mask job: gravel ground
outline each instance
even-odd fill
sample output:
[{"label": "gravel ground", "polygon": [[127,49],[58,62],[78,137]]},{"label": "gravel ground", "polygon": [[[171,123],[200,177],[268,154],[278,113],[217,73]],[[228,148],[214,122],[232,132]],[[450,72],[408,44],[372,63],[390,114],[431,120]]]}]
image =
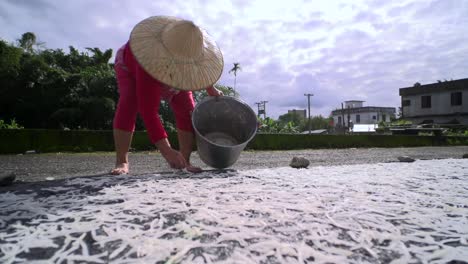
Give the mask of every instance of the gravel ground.
[{"label": "gravel ground", "polygon": [[[386,162],[396,162],[398,156],[408,156],[418,159],[435,159],[462,158],[463,154],[468,153],[468,145],[458,147],[429,147],[407,148],[376,148],[300,150],[290,151],[244,151],[232,169],[239,170],[282,167],[288,166],[293,156],[301,156],[310,160],[312,166],[327,166],[349,164],[368,164]],[[93,176],[107,174],[114,162],[114,153],[60,153],[13,155],[0,155],[1,172],[0,177],[15,174],[17,181],[32,182],[54,179],[61,179],[80,176]],[[137,152],[130,154],[131,175],[136,175],[169,171],[170,170],[161,155],[157,152]],[[193,153],[192,163],[206,169],[211,169],[203,164],[196,153]]]}]

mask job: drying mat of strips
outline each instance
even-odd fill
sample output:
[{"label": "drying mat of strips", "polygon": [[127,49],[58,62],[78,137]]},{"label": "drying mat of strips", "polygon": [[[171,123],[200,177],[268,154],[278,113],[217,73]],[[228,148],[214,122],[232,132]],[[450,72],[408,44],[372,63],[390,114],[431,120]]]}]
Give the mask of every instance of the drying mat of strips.
[{"label": "drying mat of strips", "polygon": [[314,167],[307,169],[282,168],[241,171],[207,171],[200,174],[169,173],[132,176],[110,176],[86,177],[50,182],[19,184],[0,189],[0,263],[274,263],[467,263],[468,257],[468,160],[458,159],[420,160],[413,163],[388,163],[325,167]]}]

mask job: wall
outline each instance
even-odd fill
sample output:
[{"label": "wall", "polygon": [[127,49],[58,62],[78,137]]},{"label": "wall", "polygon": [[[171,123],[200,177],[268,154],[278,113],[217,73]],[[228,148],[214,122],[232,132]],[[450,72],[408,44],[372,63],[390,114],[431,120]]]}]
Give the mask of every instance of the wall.
[{"label": "wall", "polygon": [[[354,124],[358,124],[356,121],[356,115],[359,114],[360,116],[360,120],[359,124],[374,124],[378,123],[382,121],[383,114],[385,114],[385,121],[383,122],[390,122],[393,115],[393,113],[377,112],[362,112],[360,113],[351,113],[350,115],[350,119]],[[338,119],[338,115],[335,115],[331,117],[333,117],[335,126],[339,124]],[[347,114],[345,114],[344,116],[345,122],[346,127],[347,125]],[[376,116],[375,120],[371,117]]]},{"label": "wall", "polygon": [[[406,96],[402,96],[402,100],[410,100],[412,105],[408,106],[402,107],[403,112],[403,116],[406,118],[417,116],[429,116],[436,115],[451,114],[459,112],[463,112],[468,113],[468,92],[459,90],[462,92],[462,106],[451,106],[451,93],[458,91],[453,91],[423,94]],[[421,96],[431,95],[431,108],[421,108]]]}]

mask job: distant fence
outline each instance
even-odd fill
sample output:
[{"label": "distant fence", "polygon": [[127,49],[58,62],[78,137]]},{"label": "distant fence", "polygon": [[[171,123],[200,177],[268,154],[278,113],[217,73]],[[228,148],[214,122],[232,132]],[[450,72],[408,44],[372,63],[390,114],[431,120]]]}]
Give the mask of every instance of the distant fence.
[{"label": "distant fence", "polygon": [[[318,135],[296,134],[257,134],[247,147],[247,149],[260,150],[281,150],[304,149],[327,148],[357,148],[380,147],[402,147],[468,145],[468,137],[458,137],[395,135]],[[81,152],[104,151],[114,151],[113,131],[60,130],[24,129],[0,129],[0,154],[23,153],[29,150],[34,150],[38,152]],[[140,131],[134,133],[132,144],[132,148],[136,150],[149,150],[156,149],[150,143],[146,132]],[[177,138],[176,134],[170,134],[169,139],[174,147],[177,147]]]}]

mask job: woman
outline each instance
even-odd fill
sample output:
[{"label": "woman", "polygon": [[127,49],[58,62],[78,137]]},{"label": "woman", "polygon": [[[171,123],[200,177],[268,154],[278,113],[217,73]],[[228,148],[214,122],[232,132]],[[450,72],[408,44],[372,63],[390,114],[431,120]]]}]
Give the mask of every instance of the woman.
[{"label": "woman", "polygon": [[[190,158],[194,141],[194,135],[191,120],[191,114],[194,108],[193,91],[206,89],[209,96],[219,96],[223,94],[212,86],[220,78],[223,68],[223,57],[217,45],[205,31],[197,26],[193,22],[173,17],[155,16],[146,19],[137,24],[132,31],[129,42],[118,51],[116,56],[115,67],[120,96],[113,123],[116,154],[116,165],[111,174],[124,174],[129,172],[128,152],[131,144],[137,113],[141,116],[147,130],[150,140],[159,150],[170,166],[177,169],[186,169],[191,172],[201,172],[200,168],[191,165]],[[168,101],[175,115],[179,146],[179,151],[172,148],[167,138],[167,134],[162,125],[158,112],[161,98]]]}]

